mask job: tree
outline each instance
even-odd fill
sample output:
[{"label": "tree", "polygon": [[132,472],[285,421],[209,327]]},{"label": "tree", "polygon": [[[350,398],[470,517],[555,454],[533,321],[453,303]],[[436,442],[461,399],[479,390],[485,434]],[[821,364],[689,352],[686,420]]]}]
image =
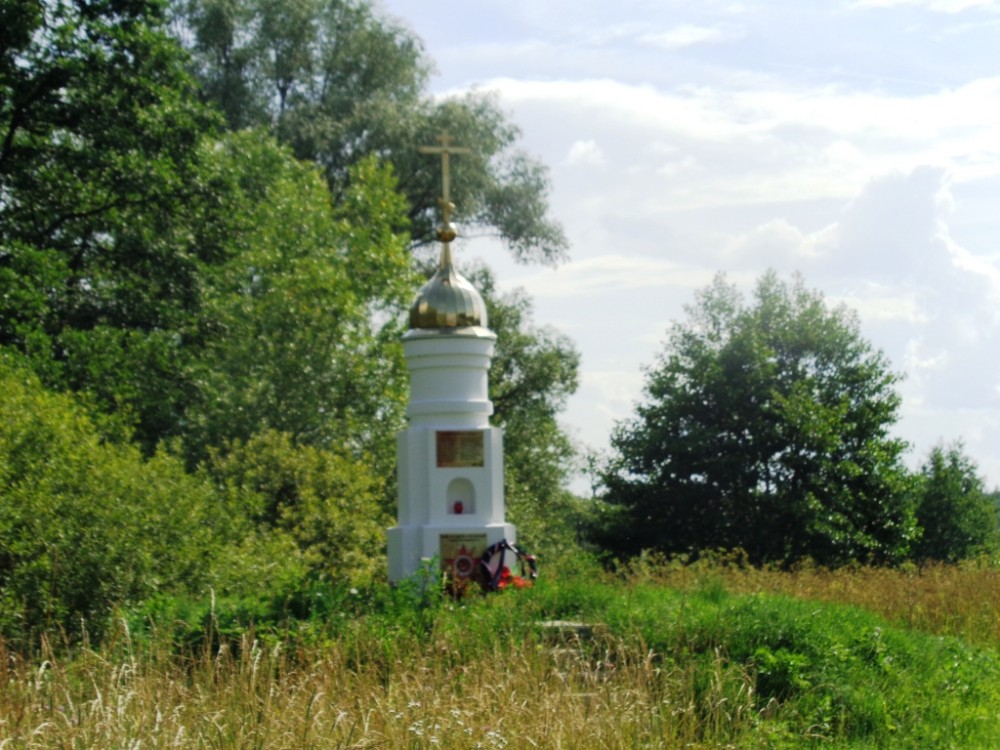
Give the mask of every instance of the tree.
[{"label": "tree", "polygon": [[519,539],[531,548],[553,554],[573,544],[575,532],[573,499],[564,486],[575,461],[575,448],[557,420],[567,398],[575,392],[578,382],[579,355],[569,338],[550,328],[533,325],[530,300],[521,292],[498,294],[492,274],[485,268],[478,268],[469,278],[484,297],[490,328],[497,336],[496,350],[489,372],[490,396],[495,408],[493,423],[504,430],[505,496],[512,521],[518,525]]},{"label": "tree", "polygon": [[155,394],[166,407],[143,415],[139,438],[168,431],[170,405],[183,401],[170,370],[182,353],[177,333],[199,301],[199,264],[208,259],[211,250],[190,242],[189,199],[199,189],[197,144],[217,119],[196,100],[183,49],[166,34],[163,4],[155,0],[120,2],[0,0],[0,245],[0,342],[30,356],[48,385],[89,391],[110,410]]},{"label": "tree", "polygon": [[[182,49],[164,33],[160,2],[4,2],[0,8],[4,22],[4,43],[0,48],[0,263],[17,294],[3,310],[2,343],[22,342],[31,327],[49,333],[69,325],[78,329],[105,322],[153,327],[191,292],[191,256],[154,239],[170,222],[170,207],[179,207],[194,160],[194,146],[215,120],[195,102]],[[140,229],[130,230],[137,209],[145,214]],[[37,280],[46,293],[30,289],[24,280]]]},{"label": "tree", "polygon": [[604,477],[612,517],[598,537],[607,548],[623,554],[651,548],[673,553],[718,548],[743,548],[753,562],[788,562],[807,557],[827,565],[852,561],[893,562],[905,557],[914,534],[913,514],[906,494],[906,474],[899,462],[905,444],[889,435],[900,401],[884,356],[861,337],[856,317],[843,307],[829,309],[820,294],[806,289],[800,276],[788,284],[771,272],[759,279],[751,306],[720,275],[687,311],[689,320],[673,325],[661,359],[647,372],[646,401],[637,407],[637,416],[618,425],[611,440],[617,455]]},{"label": "tree", "polygon": [[998,540],[998,521],[991,499],[986,492],[974,461],[965,455],[959,443],[946,448],[939,446],[933,448],[920,470],[917,490],[916,517],[921,533],[914,545],[913,558],[920,561],[934,560],[952,562],[968,558],[994,547]]},{"label": "tree", "polygon": [[331,211],[329,191],[315,166],[297,161],[265,134],[249,132],[231,134],[213,146],[213,169],[236,180],[220,197],[228,217],[222,244],[226,260],[205,273],[202,304],[191,340],[199,348],[186,370],[192,390],[181,430],[193,463],[206,457],[208,449],[270,429],[290,434],[297,444],[344,448],[375,454],[384,470],[389,471],[394,449],[393,434],[402,425],[406,384],[398,322],[415,286],[405,234],[405,205],[396,191],[391,171],[372,158],[354,165],[342,202]]},{"label": "tree", "polygon": [[516,148],[519,131],[500,110],[496,98],[480,92],[436,102],[425,92],[431,63],[424,57],[421,42],[394,20],[377,13],[369,0],[175,0],[174,5],[185,27],[179,37],[188,41],[205,100],[217,105],[233,129],[259,125],[268,129],[299,158],[320,164],[336,200],[342,196],[351,164],[372,153],[395,164],[400,188],[410,204],[411,233],[416,246],[433,242],[441,180],[437,163],[417,151],[419,146],[433,144],[442,131],[448,130],[458,142],[475,148],[474,154],[455,160],[453,176],[454,193],[461,196],[455,219],[497,234],[518,259],[554,262],[563,256],[568,245],[560,227],[546,216],[548,180],[544,166]]}]

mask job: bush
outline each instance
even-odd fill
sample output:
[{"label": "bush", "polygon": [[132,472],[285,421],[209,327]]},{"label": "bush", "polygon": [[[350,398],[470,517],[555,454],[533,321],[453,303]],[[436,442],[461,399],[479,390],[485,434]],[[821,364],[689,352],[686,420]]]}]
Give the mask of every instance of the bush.
[{"label": "bush", "polygon": [[72,640],[84,634],[101,635],[115,606],[133,603],[161,589],[191,589],[204,579],[211,560],[217,520],[208,510],[215,504],[212,486],[187,474],[181,462],[163,451],[146,461],[136,447],[100,428],[77,399],[48,391],[10,354],[0,354],[0,583],[0,636],[27,644],[42,631],[60,630]]},{"label": "bush", "polygon": [[[207,468],[235,517],[247,518],[260,534],[289,540],[301,559],[305,573],[315,579],[326,579],[360,585],[381,576],[385,569],[384,530],[392,521],[381,509],[381,500],[386,494],[384,478],[375,475],[371,468],[373,462],[355,458],[345,452],[296,444],[288,433],[269,430],[255,436],[245,443],[235,442],[225,455],[215,454]],[[277,556],[268,562],[281,566],[283,556]]]}]

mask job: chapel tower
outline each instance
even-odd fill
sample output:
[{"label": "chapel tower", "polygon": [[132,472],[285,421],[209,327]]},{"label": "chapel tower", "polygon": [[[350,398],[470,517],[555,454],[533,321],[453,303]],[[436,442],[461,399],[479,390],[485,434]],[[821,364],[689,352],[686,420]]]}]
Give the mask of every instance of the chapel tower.
[{"label": "chapel tower", "polygon": [[442,248],[436,273],[418,292],[410,308],[408,332],[403,337],[404,352],[410,376],[409,427],[397,435],[398,510],[397,525],[388,530],[389,580],[396,582],[415,574],[423,560],[438,557],[444,570],[455,580],[467,579],[478,570],[479,558],[488,547],[503,540],[515,542],[515,527],[505,522],[504,507],[502,431],[488,424],[494,408],[488,396],[488,371],[497,336],[488,329],[486,306],[479,292],[453,267],[451,243],[457,235],[451,217],[449,155],[471,152],[468,148],[454,146],[446,133],[439,138],[441,146],[420,148],[423,153],[441,154],[443,176],[442,223],[437,232]]}]

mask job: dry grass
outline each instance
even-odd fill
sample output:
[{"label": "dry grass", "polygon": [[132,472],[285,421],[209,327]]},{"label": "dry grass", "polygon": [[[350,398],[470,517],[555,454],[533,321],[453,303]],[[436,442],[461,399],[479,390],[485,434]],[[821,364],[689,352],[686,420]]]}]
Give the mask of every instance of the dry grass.
[{"label": "dry grass", "polygon": [[[598,628],[589,642],[550,642],[537,626],[521,627],[515,637],[504,636],[504,629],[519,616],[513,598],[502,596],[434,622],[429,634],[419,638],[408,626],[368,633],[373,621],[350,620],[332,641],[261,643],[251,632],[230,647],[178,657],[168,636],[134,644],[125,626],[101,649],[58,655],[50,648],[31,661],[0,647],[0,750],[113,748],[123,750],[318,750],[356,748],[571,748],[576,749],[801,747],[813,729],[788,724],[784,707],[755,695],[753,668],[717,651],[653,655],[638,633],[623,641]],[[858,605],[916,629],[955,635],[996,648],[1000,643],[1000,571],[987,565],[899,570],[857,568],[832,571],[805,567],[789,572],[756,570],[726,559],[688,565],[647,561],[633,570],[633,583],[651,582],[691,591],[771,592]],[[599,585],[618,591],[622,583]]]},{"label": "dry grass", "polygon": [[633,575],[686,591],[700,590],[707,585],[720,585],[731,593],[780,593],[805,599],[854,605],[865,608],[899,625],[937,635],[951,635],[976,644],[1000,648],[1000,564],[986,559],[971,561],[957,565],[933,564],[922,567],[910,566],[891,568],[855,566],[832,570],[805,565],[789,571],[753,568],[733,556],[697,561],[691,565],[647,559],[634,567]]},{"label": "dry grass", "polygon": [[540,641],[513,652],[496,648],[474,663],[460,664],[448,657],[448,643],[431,641],[422,646],[413,638],[390,661],[377,643],[362,641],[354,647],[374,649],[372,654],[347,653],[335,644],[292,652],[246,640],[239,649],[189,660],[131,655],[127,642],[118,644],[118,660],[90,652],[65,665],[51,658],[34,667],[7,653],[0,691],[0,749],[63,748],[279,749],[374,748],[683,748],[754,747],[763,737],[750,738],[756,720],[751,677],[716,655],[708,670],[688,667],[659,668],[650,655],[611,644],[555,648]]}]

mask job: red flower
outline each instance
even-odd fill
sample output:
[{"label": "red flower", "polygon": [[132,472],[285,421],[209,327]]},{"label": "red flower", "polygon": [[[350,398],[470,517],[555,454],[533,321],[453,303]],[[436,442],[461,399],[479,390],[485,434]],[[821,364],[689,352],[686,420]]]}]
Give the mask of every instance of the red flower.
[{"label": "red flower", "polygon": [[512,586],[519,589],[529,587],[532,583],[520,576],[513,575],[508,567],[504,566],[501,570],[497,585],[497,590],[502,590]]}]

